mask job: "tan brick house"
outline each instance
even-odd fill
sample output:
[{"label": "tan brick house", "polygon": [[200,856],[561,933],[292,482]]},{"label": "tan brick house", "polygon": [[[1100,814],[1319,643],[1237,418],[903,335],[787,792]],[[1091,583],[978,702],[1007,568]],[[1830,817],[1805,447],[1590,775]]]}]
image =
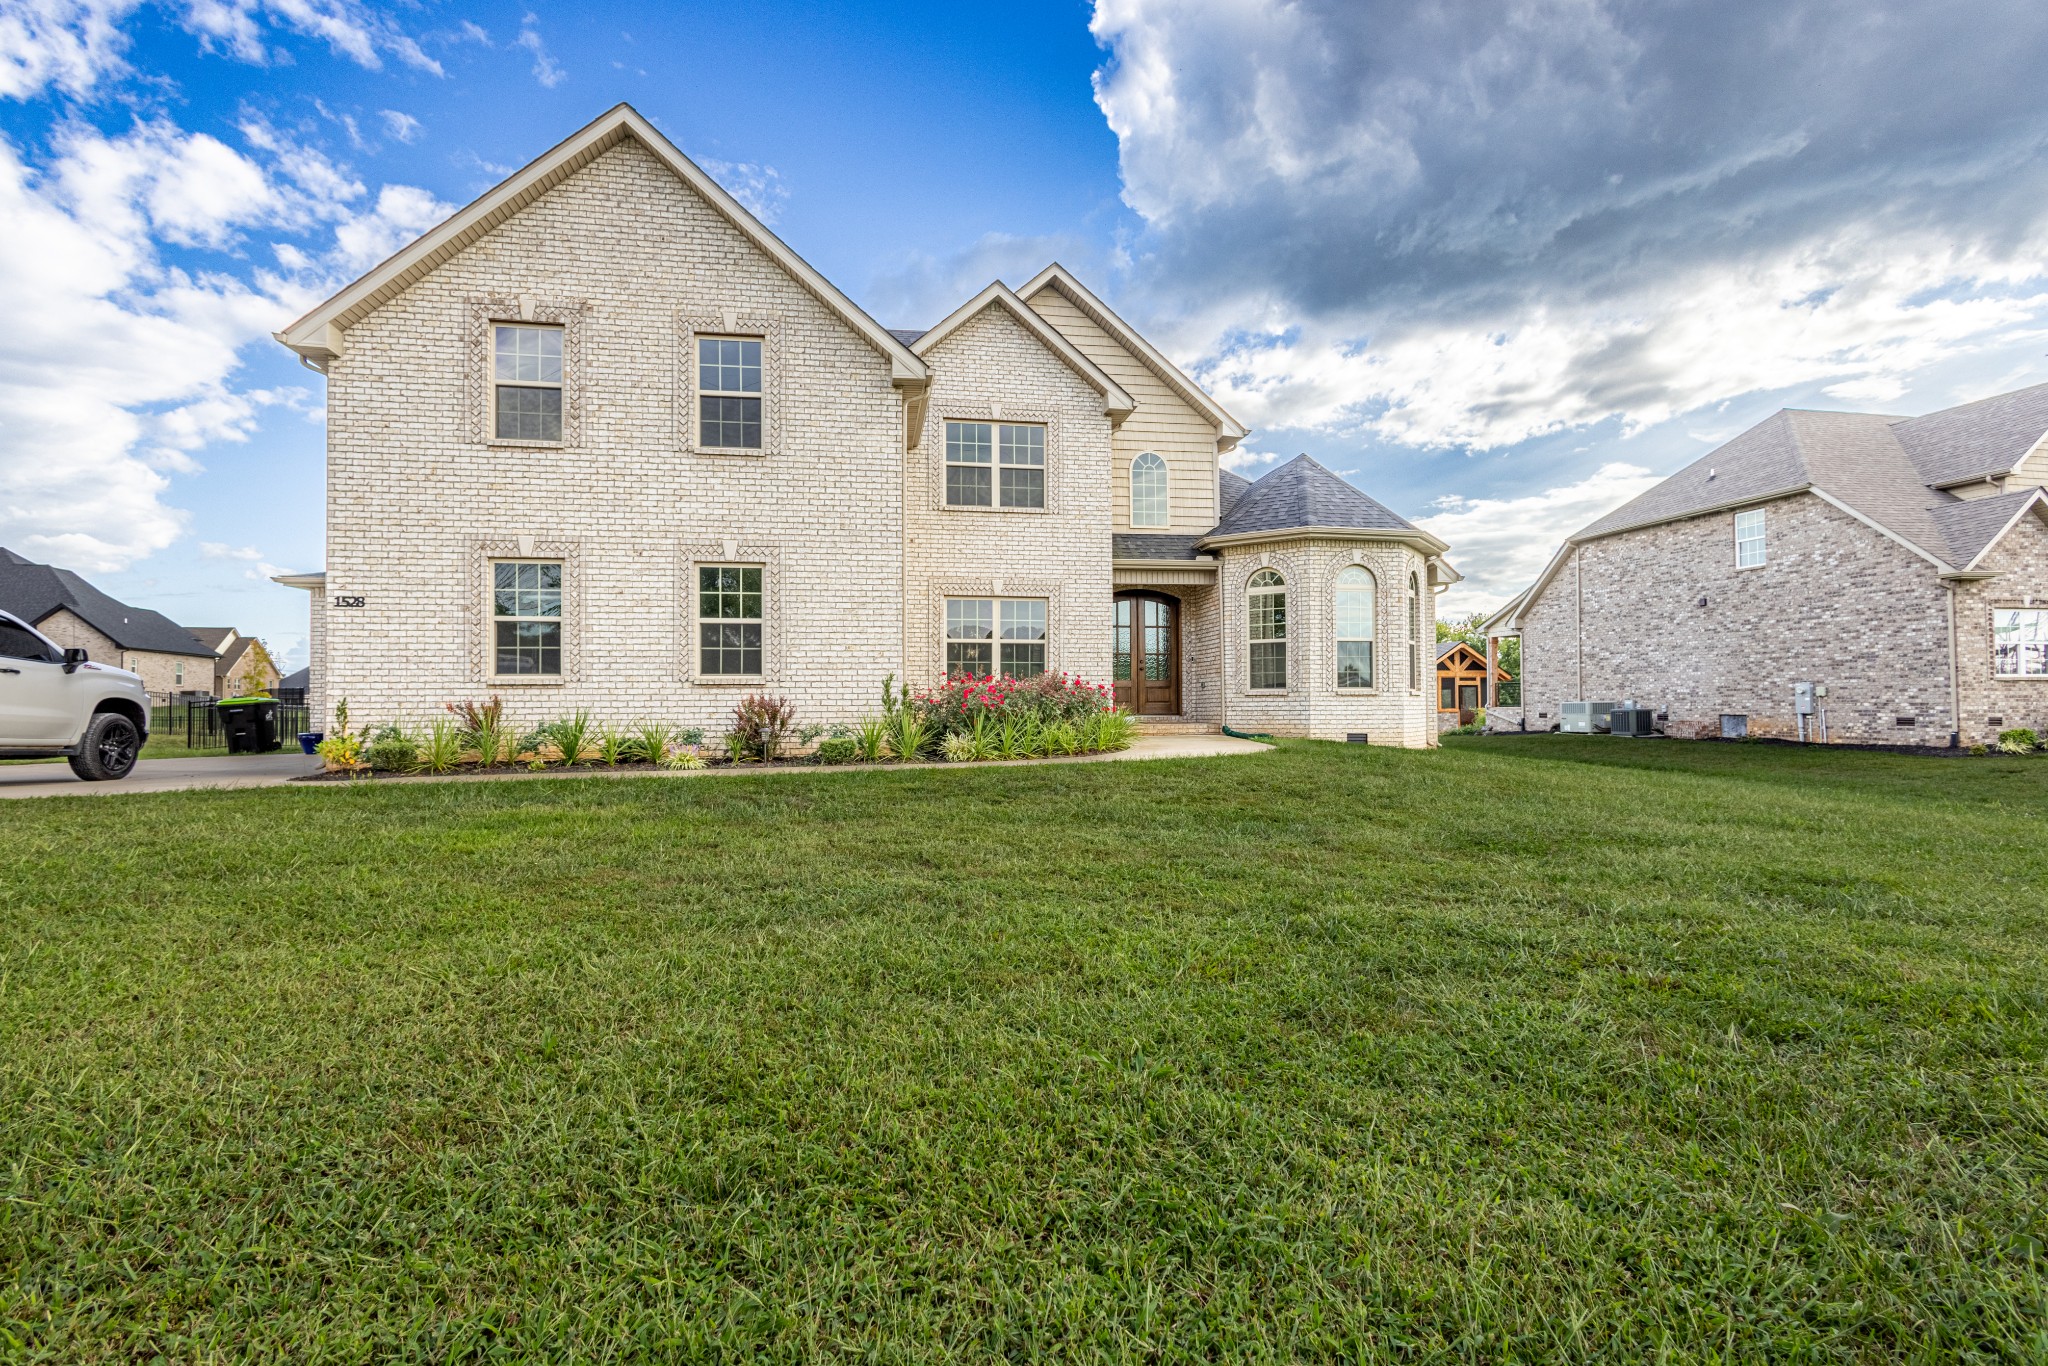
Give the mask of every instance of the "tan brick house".
[{"label": "tan brick house", "polygon": [[[1486,622],[1489,637],[1521,636],[1522,708],[1493,712],[1494,723],[1550,730],[1565,700],[1633,700],[1665,713],[1671,735],[1809,736],[1839,742],[1936,745],[1988,743],[2005,728],[2048,727],[2048,446],[2048,384],[1917,417],[1783,410],[1568,539],[1534,584]],[[1800,684],[1813,685],[1812,710],[1801,723]]]},{"label": "tan brick house", "polygon": [[84,648],[91,659],[137,673],[154,699],[162,703],[187,693],[207,694],[213,686],[214,653],[188,631],[160,613],[131,606],[114,599],[72,571],[38,563],[0,547],[0,608],[24,619],[62,648]]},{"label": "tan brick house", "polygon": [[1441,544],[1305,458],[1249,484],[1218,465],[1247,431],[1068,272],[1054,265],[1017,290],[995,282],[928,330],[885,330],[792,251],[627,105],[606,114],[277,335],[328,380],[328,522],[325,572],[280,579],[313,592],[309,703],[322,718],[345,696],[356,720],[428,719],[449,700],[500,693],[515,716],[533,720],[587,706],[604,720],[656,716],[713,730],[748,691],[785,694],[807,721],[844,722],[876,709],[886,675],[924,684],[951,673],[1067,671],[1116,686],[1147,717],[1411,745],[1434,743],[1432,692],[1420,650],[1434,635],[1434,591],[1454,579]]}]

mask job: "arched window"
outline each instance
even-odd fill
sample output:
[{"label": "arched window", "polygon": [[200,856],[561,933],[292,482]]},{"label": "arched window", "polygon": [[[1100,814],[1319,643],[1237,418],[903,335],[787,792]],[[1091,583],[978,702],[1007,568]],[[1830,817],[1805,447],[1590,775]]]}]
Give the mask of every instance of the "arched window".
[{"label": "arched window", "polygon": [[1371,688],[1374,680],[1374,581],[1370,571],[1354,564],[1340,571],[1336,580],[1334,622],[1336,661],[1336,685],[1340,688]]},{"label": "arched window", "polygon": [[1411,572],[1409,587],[1408,613],[1409,619],[1409,685],[1412,690],[1418,690],[1422,687],[1421,596],[1419,577]]},{"label": "arched window", "polygon": [[1170,524],[1167,463],[1158,455],[1147,451],[1136,457],[1130,467],[1130,524],[1135,527],[1164,527]]},{"label": "arched window", "polygon": [[1287,687],[1287,651],[1286,636],[1287,598],[1283,576],[1270,569],[1262,569],[1253,575],[1248,585],[1249,654],[1249,686],[1253,689],[1279,690]]}]

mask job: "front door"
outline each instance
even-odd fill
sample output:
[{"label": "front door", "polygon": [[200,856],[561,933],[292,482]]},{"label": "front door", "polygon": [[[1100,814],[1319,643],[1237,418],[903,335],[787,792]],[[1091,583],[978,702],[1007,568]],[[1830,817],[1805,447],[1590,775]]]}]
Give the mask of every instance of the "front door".
[{"label": "front door", "polygon": [[1178,684],[1178,601],[1164,595],[1148,593],[1119,594],[1114,603],[1113,681],[1116,704],[1138,715],[1178,715],[1180,708]]},{"label": "front door", "polygon": [[1479,694],[1480,689],[1478,683],[1462,683],[1457,687],[1460,724],[1470,725],[1475,720],[1480,703]]}]

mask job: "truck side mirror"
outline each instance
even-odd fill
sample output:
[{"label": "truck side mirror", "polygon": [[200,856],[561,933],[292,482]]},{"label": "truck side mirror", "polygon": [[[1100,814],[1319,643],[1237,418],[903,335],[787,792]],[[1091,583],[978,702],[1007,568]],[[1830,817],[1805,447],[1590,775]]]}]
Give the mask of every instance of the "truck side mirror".
[{"label": "truck side mirror", "polygon": [[79,647],[71,647],[65,649],[63,653],[64,672],[69,673],[75,671],[78,666],[89,661],[89,654],[86,649]]}]

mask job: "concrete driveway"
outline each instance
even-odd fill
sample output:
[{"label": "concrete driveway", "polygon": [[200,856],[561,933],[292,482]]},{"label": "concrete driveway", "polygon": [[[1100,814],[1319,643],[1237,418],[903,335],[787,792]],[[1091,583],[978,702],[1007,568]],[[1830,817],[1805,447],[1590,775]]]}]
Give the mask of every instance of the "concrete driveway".
[{"label": "concrete driveway", "polygon": [[77,779],[65,762],[0,766],[0,799],[65,795],[113,795],[211,788],[263,787],[283,784],[300,775],[319,771],[320,759],[294,752],[178,759],[143,759],[125,780],[91,783]]}]

